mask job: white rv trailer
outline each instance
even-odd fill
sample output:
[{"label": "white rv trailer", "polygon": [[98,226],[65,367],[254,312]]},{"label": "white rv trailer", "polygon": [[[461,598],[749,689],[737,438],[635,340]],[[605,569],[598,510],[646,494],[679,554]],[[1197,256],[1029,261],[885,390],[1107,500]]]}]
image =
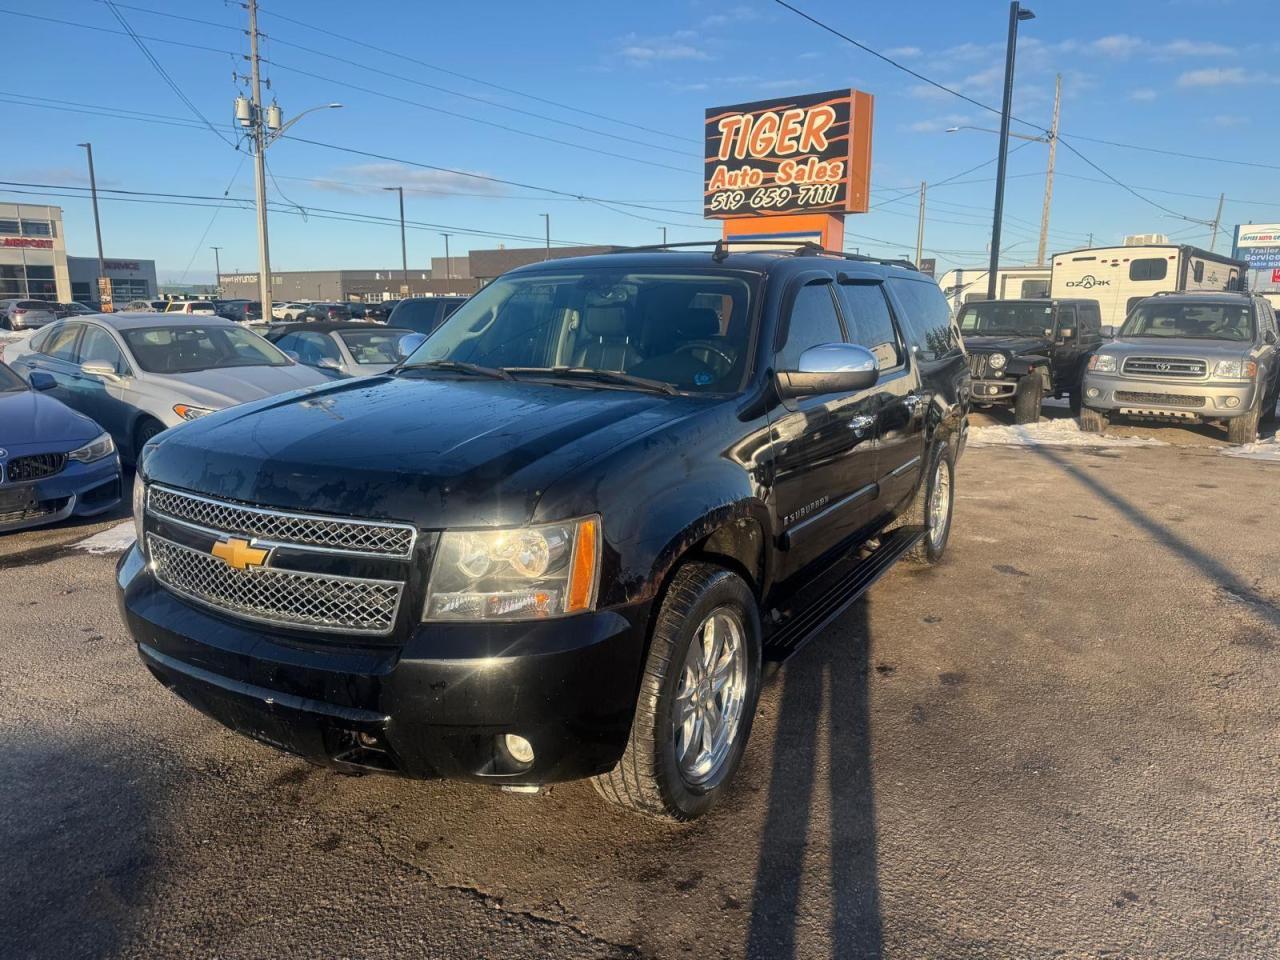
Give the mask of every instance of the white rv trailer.
[{"label": "white rv trailer", "polygon": [[[999,268],[997,272],[997,288],[996,299],[1024,299],[1048,296],[1051,268],[1047,266],[1013,266]],[[965,303],[987,298],[988,270],[985,266],[949,270],[939,279],[939,285],[947,299],[954,316]]]},{"label": "white rv trailer", "polygon": [[1240,289],[1246,267],[1243,262],[1192,246],[1175,244],[1150,244],[1144,245],[1088,248],[1053,254],[1050,290],[1051,297],[1087,297],[1099,301],[1103,325],[1120,326],[1135,303],[1156,293],[1203,289],[1210,290]]}]

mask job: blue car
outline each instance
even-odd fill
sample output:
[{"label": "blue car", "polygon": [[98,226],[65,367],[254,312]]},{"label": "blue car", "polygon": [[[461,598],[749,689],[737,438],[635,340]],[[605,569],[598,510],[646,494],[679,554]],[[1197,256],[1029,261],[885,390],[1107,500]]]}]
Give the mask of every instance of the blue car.
[{"label": "blue car", "polygon": [[56,385],[51,375],[33,372],[30,385],[4,363],[0,363],[0,533],[58,521],[72,516],[85,517],[108,511],[120,502],[122,494],[121,464],[112,439],[97,423],[41,392]]}]

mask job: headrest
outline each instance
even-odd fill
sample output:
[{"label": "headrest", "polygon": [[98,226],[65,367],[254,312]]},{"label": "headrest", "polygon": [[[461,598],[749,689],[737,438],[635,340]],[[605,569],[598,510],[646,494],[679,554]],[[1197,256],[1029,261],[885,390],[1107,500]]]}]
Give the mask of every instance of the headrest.
[{"label": "headrest", "polygon": [[686,309],[678,324],[678,329],[681,336],[690,339],[705,339],[720,335],[720,319],[715,310],[708,308],[691,307]]},{"label": "headrest", "polygon": [[627,332],[625,307],[616,307],[597,306],[586,308],[584,312],[583,323],[588,334],[601,337],[618,337],[625,336]]}]

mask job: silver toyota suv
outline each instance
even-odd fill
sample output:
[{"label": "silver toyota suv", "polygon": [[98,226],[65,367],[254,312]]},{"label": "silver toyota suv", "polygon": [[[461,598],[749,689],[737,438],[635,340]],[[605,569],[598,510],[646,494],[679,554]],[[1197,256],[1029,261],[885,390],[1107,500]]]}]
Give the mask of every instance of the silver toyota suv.
[{"label": "silver toyota suv", "polygon": [[1266,298],[1243,292],[1207,291],[1159,294],[1136,303],[1113,340],[1102,345],[1090,358],[1084,380],[1081,428],[1087,432],[1103,433],[1110,419],[1117,416],[1170,421],[1224,424],[1231,444],[1247,444],[1257,439],[1260,420],[1274,420],[1280,383],[1280,357],[1276,315]]}]

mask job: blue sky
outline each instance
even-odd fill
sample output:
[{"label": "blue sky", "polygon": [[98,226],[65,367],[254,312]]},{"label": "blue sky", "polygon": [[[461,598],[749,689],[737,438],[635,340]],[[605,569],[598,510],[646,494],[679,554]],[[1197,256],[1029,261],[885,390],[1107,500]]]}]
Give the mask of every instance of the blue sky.
[{"label": "blue sky", "polygon": [[[701,123],[706,106],[851,86],[876,94],[872,213],[847,221],[847,248],[895,256],[913,251],[916,197],[887,202],[922,181],[939,182],[994,157],[996,137],[949,126],[995,126],[999,118],[912,79],[766,0],[719,4],[697,0],[510,2],[471,4],[264,0],[265,69],[286,116],[334,100],[346,106],[308,116],[292,132],[311,140],[641,207],[603,205],[288,141],[269,149],[273,199],[295,207],[270,218],[274,269],[394,266],[400,262],[397,225],[341,222],[322,210],[395,217],[395,196],[382,186],[405,185],[407,218],[436,226],[408,231],[411,265],[443,254],[446,227],[452,250],[535,244],[549,212],[553,239],[605,243],[657,243],[664,223],[671,242],[717,236],[700,215]],[[1063,135],[1108,139],[1224,158],[1280,164],[1280,138],[1271,106],[1280,95],[1280,9],[1241,0],[1031,0],[1038,19],[1023,25],[1014,114],[1048,125],[1055,72],[1064,75]],[[0,180],[81,186],[87,183],[80,141],[93,141],[100,187],[176,194],[252,197],[252,163],[202,124],[126,36],[0,12],[6,32],[30,56],[0,86],[6,129],[26,132],[5,151]],[[1172,213],[1121,190],[1068,150],[1059,148],[1050,250],[1117,241],[1128,232],[1161,232],[1206,246],[1209,228],[1172,215],[1211,220],[1219,191],[1228,195],[1218,250],[1229,250],[1230,224],[1280,219],[1280,171],[1168,157],[1074,139],[1084,156]],[[999,104],[1007,3],[919,0],[909,5],[796,0],[797,7],[983,103]],[[118,8],[188,98],[230,140],[234,70],[246,70],[243,9],[217,0],[137,0]],[[256,270],[256,234],[251,211],[103,200],[103,232],[108,257],[155,258],[162,278],[207,282],[214,270],[210,245],[221,245],[223,269]],[[931,191],[925,245],[944,267],[985,262],[994,164]],[[1031,142],[1010,155],[1005,262],[1034,261],[1047,148]],[[4,8],[108,30],[123,29],[102,0],[49,0]],[[62,204],[70,254],[92,255],[93,235],[88,199],[0,193],[5,200]],[[530,237],[529,241],[466,236],[467,229]]]}]

